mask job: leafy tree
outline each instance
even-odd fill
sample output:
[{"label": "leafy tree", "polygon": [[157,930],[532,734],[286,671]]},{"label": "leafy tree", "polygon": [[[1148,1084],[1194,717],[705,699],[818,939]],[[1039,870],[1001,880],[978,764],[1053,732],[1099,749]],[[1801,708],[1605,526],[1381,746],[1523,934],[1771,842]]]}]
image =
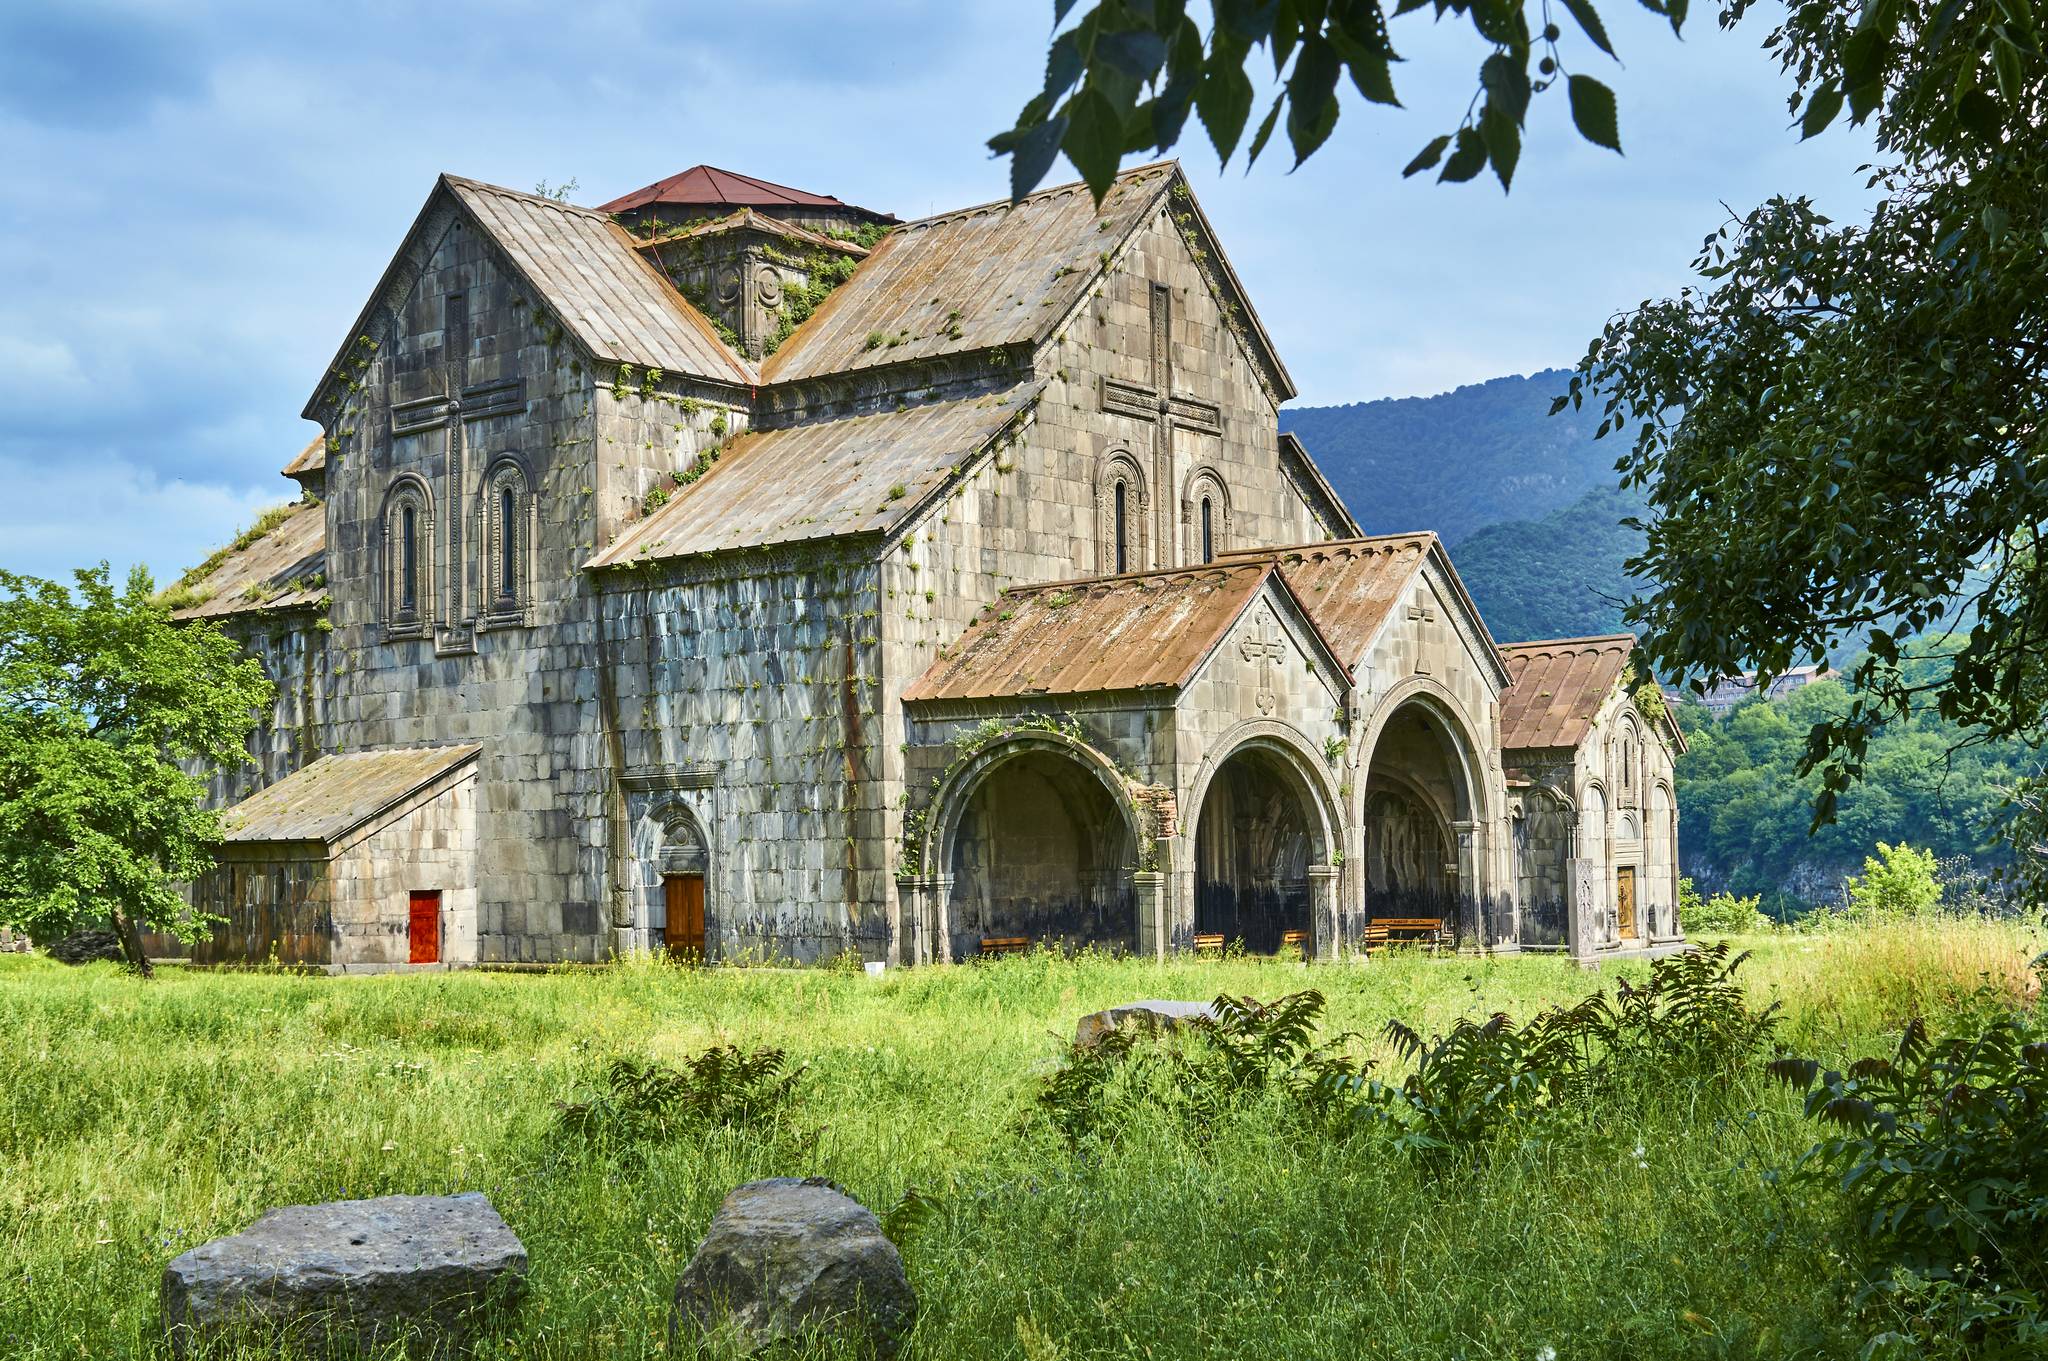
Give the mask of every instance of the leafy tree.
[{"label": "leafy tree", "polygon": [[[1766,43],[1792,80],[1804,131],[1811,136],[1843,110],[1873,122],[1881,158],[1870,179],[1884,194],[1866,226],[1832,223],[1803,198],[1776,198],[1708,236],[1696,261],[1700,284],[1617,316],[1589,349],[1560,404],[1604,395],[1605,427],[1632,440],[1619,468],[1650,500],[1645,551],[1630,565],[1657,584],[1629,615],[1662,672],[1708,678],[1754,667],[1770,677],[1826,652],[1845,633],[1869,630],[1844,708],[1819,716],[1804,736],[1799,771],[1817,774],[1812,825],[1824,825],[1856,779],[1878,776],[1876,733],[1924,709],[1965,730],[1963,742],[2048,738],[2048,572],[2035,547],[2048,513],[2048,432],[2048,69],[2032,7],[2003,0],[1818,0],[1793,6]],[[2038,785],[2021,784],[2013,839],[2024,846],[2048,840]],[[1905,640],[1938,627],[1955,629],[1954,646],[1908,657]],[[2048,861],[2029,855],[2021,865],[2040,885]],[[1731,0],[1722,22],[1739,20],[1749,0]]]},{"label": "leafy tree", "polygon": [[175,623],[139,567],[118,592],[105,564],[75,573],[76,588],[0,570],[0,923],[45,940],[98,920],[111,922],[131,963],[148,972],[140,932],[146,927],[194,938],[204,930],[172,885],[205,871],[219,837],[218,813],[199,806],[207,785],[190,770],[204,763],[238,765],[258,711],[269,707],[273,690],[258,665],[212,623]]},{"label": "leafy tree", "polygon": [[[1256,50],[1268,53],[1279,89],[1246,148],[1247,163],[1257,160],[1283,119],[1297,166],[1328,140],[1340,116],[1338,85],[1345,78],[1369,102],[1398,107],[1389,18],[1429,11],[1433,21],[1452,14],[1468,21],[1485,49],[1470,107],[1458,127],[1429,141],[1404,170],[1407,175],[1438,167],[1441,181],[1469,181],[1490,167],[1505,190],[1512,183],[1531,100],[1564,83],[1571,116],[1580,134],[1592,143],[1620,152],[1616,99],[1596,77],[1567,70],[1567,54],[1617,56],[1592,0],[1559,0],[1556,14],[1547,0],[1395,0],[1391,13],[1377,0],[1212,0],[1213,18],[1206,36],[1183,0],[1097,0],[1073,26],[1060,30],[1077,0],[1054,0],[1054,29],[1043,90],[1022,109],[1015,126],[990,140],[990,149],[1012,157],[1012,196],[1030,193],[1063,151],[1100,199],[1126,154],[1166,150],[1176,143],[1192,111],[1226,165],[1241,143],[1257,94],[1246,68]],[[1680,30],[1688,0],[1641,0]]]},{"label": "leafy tree", "polygon": [[1918,851],[1903,842],[1896,845],[1879,842],[1877,856],[1864,858],[1864,873],[1847,881],[1846,888],[1852,909],[1872,917],[1913,917],[1923,915],[1939,904],[1942,894],[1937,858],[1932,851]]}]

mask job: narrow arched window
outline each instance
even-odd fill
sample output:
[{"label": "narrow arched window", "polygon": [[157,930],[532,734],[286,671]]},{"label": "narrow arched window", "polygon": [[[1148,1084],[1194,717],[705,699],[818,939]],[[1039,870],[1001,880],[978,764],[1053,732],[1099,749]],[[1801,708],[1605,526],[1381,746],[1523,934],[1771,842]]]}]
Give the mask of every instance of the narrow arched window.
[{"label": "narrow arched window", "polygon": [[1213,507],[1212,499],[1205,495],[1201,501],[1200,510],[1201,560],[1206,563],[1214,560]]},{"label": "narrow arched window", "polygon": [[400,612],[404,615],[416,615],[418,610],[418,531],[416,509],[408,503],[401,510],[400,545]]},{"label": "narrow arched window", "polygon": [[1120,479],[1114,483],[1113,494],[1114,554],[1115,571],[1120,574],[1129,570],[1127,503],[1127,483]]},{"label": "narrow arched window", "polygon": [[517,502],[514,490],[507,486],[500,490],[499,511],[500,542],[499,547],[498,593],[501,600],[508,602],[515,601],[518,594],[518,525],[516,515]]}]

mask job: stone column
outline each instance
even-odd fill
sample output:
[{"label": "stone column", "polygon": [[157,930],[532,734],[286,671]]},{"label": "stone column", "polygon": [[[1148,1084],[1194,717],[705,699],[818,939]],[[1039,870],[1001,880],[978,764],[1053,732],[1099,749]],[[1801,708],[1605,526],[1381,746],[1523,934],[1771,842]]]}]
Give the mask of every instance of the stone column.
[{"label": "stone column", "polygon": [[917,876],[903,875],[895,878],[899,928],[894,947],[895,963],[899,968],[929,962],[930,944],[926,928],[927,916],[926,881]]},{"label": "stone column", "polygon": [[1169,877],[1165,872],[1155,871],[1134,871],[1132,878],[1136,906],[1137,926],[1136,952],[1142,957],[1163,960],[1167,954],[1171,931],[1172,908],[1168,891]]},{"label": "stone column", "polygon": [[1481,862],[1476,843],[1479,824],[1469,819],[1452,823],[1456,849],[1457,864],[1456,869],[1460,900],[1457,906],[1456,934],[1461,948],[1466,942],[1465,937],[1470,936],[1475,944],[1483,948],[1485,944],[1483,876],[1479,872]]},{"label": "stone column", "polygon": [[1319,961],[1332,962],[1337,958],[1339,946],[1337,919],[1337,887],[1340,875],[1336,866],[1314,865],[1307,868],[1309,890],[1313,957]]},{"label": "stone column", "polygon": [[1572,958],[1583,961],[1596,956],[1602,935],[1599,920],[1600,915],[1596,890],[1596,865],[1583,857],[1574,857],[1566,861],[1566,944]]}]

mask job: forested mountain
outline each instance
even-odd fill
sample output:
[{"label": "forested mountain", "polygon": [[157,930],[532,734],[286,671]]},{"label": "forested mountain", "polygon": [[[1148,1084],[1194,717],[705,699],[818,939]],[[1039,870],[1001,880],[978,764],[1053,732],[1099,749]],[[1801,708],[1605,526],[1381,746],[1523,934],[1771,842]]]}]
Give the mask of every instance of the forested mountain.
[{"label": "forested mountain", "polygon": [[1454,547],[1479,528],[1504,521],[1531,519],[1575,503],[1588,491],[1613,486],[1617,446],[1592,439],[1599,417],[1592,408],[1547,416],[1551,400],[1566,388],[1569,375],[1560,369],[1525,376],[1508,376],[1430,396],[1282,410],[1280,426],[1297,434],[1369,534],[1433,529]]},{"label": "forested mountain", "polygon": [[1482,528],[1455,546],[1452,560],[1497,641],[1509,642],[1623,632],[1622,606],[1639,588],[1623,564],[1643,547],[1643,532],[1622,526],[1621,520],[1641,513],[1644,505],[1636,494],[1610,487],[1592,490],[1573,503],[1532,520],[1507,521]]},{"label": "forested mountain", "polygon": [[1502,642],[1619,631],[1622,602],[1635,590],[1622,564],[1641,547],[1642,535],[1618,523],[1643,508],[1636,495],[1618,490],[1612,466],[1618,448],[1592,439],[1599,418],[1588,409],[1548,415],[1551,399],[1565,388],[1569,374],[1552,369],[1525,377],[1504,377],[1442,394],[1281,412],[1281,427],[1297,432],[1369,534],[1433,528],[1450,545],[1454,562],[1496,638]]}]

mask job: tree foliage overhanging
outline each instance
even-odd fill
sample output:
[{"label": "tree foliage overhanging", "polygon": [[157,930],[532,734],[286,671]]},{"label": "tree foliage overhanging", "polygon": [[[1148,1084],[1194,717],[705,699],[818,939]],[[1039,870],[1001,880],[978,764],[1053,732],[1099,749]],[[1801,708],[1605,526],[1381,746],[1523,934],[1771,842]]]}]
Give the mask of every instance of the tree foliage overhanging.
[{"label": "tree foliage overhanging", "polygon": [[[1869,770],[1874,734],[1924,708],[1982,740],[2040,741],[2048,724],[2048,596],[2035,541],[2048,514],[2048,125],[2048,73],[2035,17],[2024,0],[1823,0],[1793,7],[1766,42],[1792,80],[1809,135],[1843,109],[1872,120],[1882,161],[1869,174],[1883,196],[1866,226],[1832,223],[1803,198],[1776,198],[1707,236],[1697,260],[1700,284],[1617,316],[1587,351],[1562,402],[1603,398],[1608,427],[1633,441],[1617,469],[1649,498],[1646,550],[1630,565],[1657,584],[1630,613],[1660,671],[1709,678],[1753,667],[1771,676],[1825,652],[1844,633],[1869,630],[1843,710],[1817,717],[1805,739],[1801,772],[1817,774],[1814,825],[1833,817],[1840,795]],[[1905,640],[1959,618],[1958,641],[1935,665],[1904,664]],[[2023,845],[2039,842],[2039,800],[2021,784],[2013,833]],[[1722,23],[1738,22],[1750,0],[1734,0]]]},{"label": "tree foliage overhanging", "polygon": [[[1213,0],[1207,35],[1182,0],[1097,0],[1072,26],[1062,29],[1078,0],[1054,0],[1054,32],[1042,91],[1021,110],[1015,127],[989,140],[992,151],[1010,156],[1013,199],[1031,192],[1064,152],[1099,199],[1107,191],[1125,155],[1170,149],[1193,114],[1226,165],[1241,145],[1259,95],[1246,68],[1258,50],[1270,56],[1276,90],[1246,149],[1247,164],[1256,160],[1283,124],[1297,166],[1328,140],[1340,116],[1339,84],[1346,80],[1367,102],[1398,107],[1389,19],[1427,11],[1436,22],[1450,14],[1468,20],[1484,49],[1472,100],[1460,124],[1426,143],[1403,172],[1406,176],[1437,168],[1441,181],[1468,182],[1490,167],[1504,190],[1512,183],[1532,99],[1563,84],[1573,124],[1587,141],[1620,152],[1616,97],[1603,81],[1568,68],[1567,58],[1618,59],[1593,0],[1536,0],[1395,0],[1390,11],[1377,0]],[[1639,0],[1680,30],[1689,0]]]},{"label": "tree foliage overhanging", "polygon": [[0,922],[43,940],[89,925],[112,924],[131,960],[141,966],[139,930],[154,929],[196,939],[210,925],[192,916],[173,884],[204,872],[219,837],[219,813],[199,806],[207,784],[186,765],[240,765],[257,712],[268,707],[273,692],[259,665],[209,622],[175,623],[141,568],[117,591],[104,565],[75,573],[75,592],[56,582],[0,571]]}]

